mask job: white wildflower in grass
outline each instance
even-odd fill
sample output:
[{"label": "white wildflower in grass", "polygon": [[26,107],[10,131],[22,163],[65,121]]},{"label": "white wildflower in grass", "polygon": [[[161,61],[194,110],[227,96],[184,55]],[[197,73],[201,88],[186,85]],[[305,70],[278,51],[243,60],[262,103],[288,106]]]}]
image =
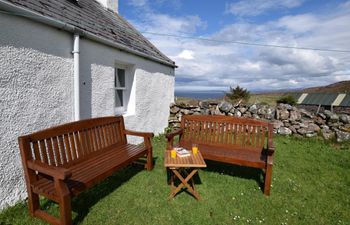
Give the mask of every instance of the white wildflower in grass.
[{"label": "white wildflower in grass", "polygon": [[245,193],[241,193],[242,197],[244,194]]}]

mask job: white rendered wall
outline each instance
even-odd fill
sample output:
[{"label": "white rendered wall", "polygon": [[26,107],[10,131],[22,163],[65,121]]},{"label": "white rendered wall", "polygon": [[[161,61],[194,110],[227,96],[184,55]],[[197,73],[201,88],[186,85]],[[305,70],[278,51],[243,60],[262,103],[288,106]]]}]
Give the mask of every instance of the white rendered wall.
[{"label": "white rendered wall", "polygon": [[[113,91],[114,83],[114,68],[116,64],[127,65],[129,73],[126,80],[127,86],[131,86],[131,93],[127,112],[124,116],[126,128],[139,131],[144,131],[153,132],[156,134],[162,133],[168,124],[169,108],[170,103],[174,101],[174,86],[175,82],[174,73],[174,69],[112,48],[85,39],[81,39],[81,82],[86,83],[81,87],[82,105],[82,118],[105,116],[115,114],[114,107]],[[128,137],[129,142],[136,143],[142,141],[142,139]]]},{"label": "white rendered wall", "polygon": [[24,199],[27,195],[24,181],[20,155],[17,140],[18,136],[73,120],[73,100],[72,96],[73,62],[70,52],[72,44],[72,35],[49,27],[13,16],[0,14],[0,25],[1,29],[0,38],[0,118],[1,122],[0,131],[0,209],[13,204],[19,200]]},{"label": "white rendered wall", "polygon": [[[1,120],[0,133],[0,209],[13,204],[27,196],[17,140],[18,136],[26,134],[59,124],[69,122],[74,119],[73,82],[73,60],[72,56],[73,34],[55,29],[48,26],[15,16],[0,14],[0,116]],[[80,103],[82,119],[101,116],[114,115],[113,87],[114,83],[114,65],[118,63],[129,66],[130,72],[127,82],[132,83],[130,101],[128,107],[128,115],[124,115],[126,128],[134,130],[154,132],[156,134],[163,132],[166,126],[169,113],[169,105],[174,99],[174,69],[115,49],[86,39],[82,39],[80,49],[81,98]],[[129,142],[136,143],[143,139],[129,138]]]}]

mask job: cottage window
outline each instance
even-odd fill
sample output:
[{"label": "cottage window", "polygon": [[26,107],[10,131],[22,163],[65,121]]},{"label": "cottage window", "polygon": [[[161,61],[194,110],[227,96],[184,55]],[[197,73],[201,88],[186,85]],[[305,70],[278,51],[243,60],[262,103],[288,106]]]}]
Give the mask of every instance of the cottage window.
[{"label": "cottage window", "polygon": [[117,111],[120,112],[124,112],[126,109],[126,101],[125,97],[127,89],[126,84],[126,69],[124,68],[120,68],[116,67],[115,70],[114,82],[115,96],[115,106]]}]

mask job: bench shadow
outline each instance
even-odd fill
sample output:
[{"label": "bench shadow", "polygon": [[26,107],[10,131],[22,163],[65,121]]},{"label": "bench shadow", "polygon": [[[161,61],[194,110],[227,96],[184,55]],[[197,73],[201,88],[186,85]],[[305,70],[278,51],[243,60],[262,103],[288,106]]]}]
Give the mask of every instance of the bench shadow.
[{"label": "bench shadow", "polygon": [[[139,162],[141,163],[133,163],[118,171],[100,183],[85,191],[76,197],[73,198],[71,202],[72,209],[77,215],[73,219],[73,224],[78,224],[83,221],[83,220],[89,212],[91,207],[98,203],[99,201],[113,192],[137,174],[145,169],[143,164],[141,164],[145,161],[141,159]],[[57,204],[50,200],[40,206],[44,208],[48,208],[55,204]],[[157,160],[157,157],[153,157],[154,166]]]},{"label": "bench shadow", "polygon": [[207,167],[202,169],[205,171],[218,173],[228,175],[235,177],[243,178],[244,179],[255,180],[259,186],[261,191],[263,192],[264,188],[264,173],[261,169],[230,164],[226,163],[213,161],[209,160],[206,160]]}]

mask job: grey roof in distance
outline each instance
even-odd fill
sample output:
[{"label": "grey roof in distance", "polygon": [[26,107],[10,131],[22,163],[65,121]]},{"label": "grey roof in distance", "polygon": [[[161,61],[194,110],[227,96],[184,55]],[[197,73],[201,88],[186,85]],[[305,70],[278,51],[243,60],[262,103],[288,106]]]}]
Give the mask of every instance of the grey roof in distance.
[{"label": "grey roof in distance", "polygon": [[[303,96],[301,95],[306,95],[306,97],[298,104],[307,105],[315,105],[330,106],[332,105],[337,106],[350,107],[350,94],[346,93],[299,93],[295,92],[293,93],[288,93],[288,95],[293,96],[297,101]],[[337,101],[337,105],[335,101],[338,97],[343,100],[339,101],[338,99]],[[341,98],[344,97],[343,99]]]},{"label": "grey roof in distance", "polygon": [[154,58],[168,65],[172,65],[176,67],[175,63],[161,52],[129,23],[118,14],[104,8],[101,4],[94,0],[79,0],[77,4],[70,0],[6,0],[4,1],[9,2],[16,6],[22,7],[44,16],[60,21],[73,26],[83,31],[113,42],[126,47],[126,48]]},{"label": "grey roof in distance", "polygon": [[340,104],[339,106],[349,107],[350,105],[350,94],[347,94],[346,96]]},{"label": "grey roof in distance", "polygon": [[301,104],[305,104],[322,105],[328,106],[332,105],[332,104],[337,97],[339,95],[336,93],[309,93]]}]

